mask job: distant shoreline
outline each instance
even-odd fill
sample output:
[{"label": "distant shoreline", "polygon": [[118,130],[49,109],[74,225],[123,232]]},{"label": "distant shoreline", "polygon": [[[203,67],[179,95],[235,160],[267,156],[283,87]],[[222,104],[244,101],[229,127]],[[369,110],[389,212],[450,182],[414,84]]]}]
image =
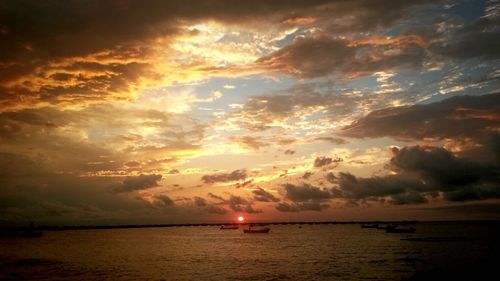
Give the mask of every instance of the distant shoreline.
[{"label": "distant shoreline", "polygon": [[[243,223],[195,223],[173,224],[160,224],[130,225],[81,225],[65,226],[43,225],[36,226],[35,229],[39,230],[48,231],[79,230],[106,229],[120,229],[143,228],[157,228],[180,227],[197,227],[231,225],[247,225],[251,223],[245,222]],[[413,224],[425,222],[439,223],[456,222],[499,222],[499,220],[456,220],[434,221],[401,220],[403,221],[320,221],[316,222],[312,221],[296,221],[288,222],[290,221],[274,222],[256,222],[251,224],[260,225],[315,225],[338,224],[385,224],[389,223],[396,224]],[[2,229],[23,228],[21,227],[0,227]]]}]

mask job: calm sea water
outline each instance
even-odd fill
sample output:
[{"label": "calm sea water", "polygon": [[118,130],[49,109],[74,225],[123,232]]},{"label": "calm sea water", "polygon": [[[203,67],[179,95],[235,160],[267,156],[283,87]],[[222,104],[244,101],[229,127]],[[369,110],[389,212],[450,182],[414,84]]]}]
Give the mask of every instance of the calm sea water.
[{"label": "calm sea water", "polygon": [[[296,225],[272,226],[270,234],[243,234],[241,230],[220,230],[216,227],[196,227],[96,230],[45,232],[41,238],[0,238],[0,280],[365,280],[490,280],[487,274],[498,273],[500,226],[498,222],[463,222],[459,223],[418,223],[416,234],[390,234],[374,229],[361,229],[359,225],[305,225],[300,228]],[[400,240],[407,237],[414,238],[426,238],[421,241]]]}]

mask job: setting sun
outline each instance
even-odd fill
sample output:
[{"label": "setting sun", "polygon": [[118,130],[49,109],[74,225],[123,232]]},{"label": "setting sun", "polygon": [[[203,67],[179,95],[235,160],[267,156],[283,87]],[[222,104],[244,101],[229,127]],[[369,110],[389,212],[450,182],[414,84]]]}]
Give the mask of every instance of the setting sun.
[{"label": "setting sun", "polygon": [[240,216],[236,219],[240,222],[243,222],[244,221],[244,217],[242,216]]}]

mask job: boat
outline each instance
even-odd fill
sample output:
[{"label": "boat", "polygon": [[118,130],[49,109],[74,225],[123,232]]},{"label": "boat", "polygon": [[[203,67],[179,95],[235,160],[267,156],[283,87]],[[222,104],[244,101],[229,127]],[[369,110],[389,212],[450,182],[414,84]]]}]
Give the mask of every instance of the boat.
[{"label": "boat", "polygon": [[261,227],[255,228],[251,225],[249,225],[247,229],[243,229],[243,232],[246,233],[268,233],[270,230],[270,228],[266,227]]},{"label": "boat", "polygon": [[378,228],[379,225],[377,224],[361,224],[361,228]]},{"label": "boat", "polygon": [[389,225],[391,226],[387,226],[386,231],[388,233],[413,233],[417,230],[413,227],[405,228],[400,228],[396,225]]},{"label": "boat", "polygon": [[239,229],[239,226],[235,225],[223,225],[219,228],[222,230],[234,230]]}]

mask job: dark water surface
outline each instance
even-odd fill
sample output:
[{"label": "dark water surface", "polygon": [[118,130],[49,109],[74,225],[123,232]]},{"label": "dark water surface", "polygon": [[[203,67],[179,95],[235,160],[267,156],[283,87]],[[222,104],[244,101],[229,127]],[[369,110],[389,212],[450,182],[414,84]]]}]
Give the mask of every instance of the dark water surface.
[{"label": "dark water surface", "polygon": [[216,227],[191,227],[62,231],[45,232],[41,238],[0,238],[0,280],[492,280],[487,275],[499,273],[500,259],[500,222],[495,222],[416,223],[417,232],[413,234],[389,234],[377,229],[361,229],[359,225],[304,225],[301,229],[296,225],[271,226],[270,234],[243,234],[241,230],[220,230]]}]

